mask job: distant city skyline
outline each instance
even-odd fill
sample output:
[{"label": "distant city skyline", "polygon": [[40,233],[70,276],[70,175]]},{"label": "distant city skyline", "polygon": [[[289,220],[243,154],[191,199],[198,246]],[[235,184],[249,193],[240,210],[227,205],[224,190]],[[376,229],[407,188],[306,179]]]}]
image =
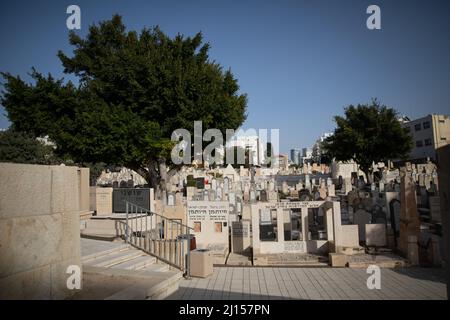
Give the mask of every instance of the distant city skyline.
[{"label": "distant city skyline", "polygon": [[[56,53],[60,49],[69,55],[72,49],[68,42],[68,31],[66,27],[66,8],[72,3],[81,7],[81,29],[77,34],[86,36],[88,25],[111,18],[114,13],[121,14],[128,30],[138,30],[156,25],[171,36],[181,33],[189,37],[201,30],[206,41],[211,44],[210,59],[218,62],[226,69],[230,68],[238,80],[241,92],[248,94],[248,118],[241,128],[270,129],[280,128],[280,153],[289,154],[290,149],[310,147],[324,133],[334,131],[333,115],[343,115],[343,108],[349,104],[368,103],[375,97],[412,120],[431,114],[450,114],[450,66],[448,33],[450,29],[450,1],[356,1],[352,0],[334,1],[248,1],[237,3],[221,0],[213,2],[204,0],[192,1],[75,1],[48,1],[30,2],[18,0],[0,4],[0,71],[19,75],[28,82],[31,66],[44,74],[51,73],[54,77],[77,81],[73,76],[65,74]],[[381,30],[368,30],[366,26],[366,7],[376,3],[381,9]],[[0,108],[0,129],[9,125],[4,109]]]}]

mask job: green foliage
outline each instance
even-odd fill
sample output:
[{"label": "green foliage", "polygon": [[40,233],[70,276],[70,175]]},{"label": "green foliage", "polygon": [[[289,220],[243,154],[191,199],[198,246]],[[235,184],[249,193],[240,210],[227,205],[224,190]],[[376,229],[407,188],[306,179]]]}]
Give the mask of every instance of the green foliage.
[{"label": "green foliage", "polygon": [[189,187],[196,187],[197,183],[196,180],[195,180],[193,175],[188,175],[186,179],[187,181],[186,186]]},{"label": "green foliage", "polygon": [[369,173],[373,161],[375,163],[399,158],[403,159],[407,157],[412,147],[412,139],[406,130],[401,127],[400,123],[397,119],[397,114],[395,110],[386,106],[382,105],[375,99],[370,104],[353,106],[352,104],[345,109],[345,117],[338,116],[334,117],[337,125],[333,135],[325,140],[323,146],[324,152],[330,159],[334,158],[339,161],[347,161],[352,159],[356,161],[364,172]]},{"label": "green foliage", "polygon": [[46,165],[59,164],[63,161],[54,155],[54,151],[52,146],[46,145],[42,142],[38,140],[32,135],[21,132],[18,132],[10,129],[0,133],[0,162],[8,162],[30,164],[41,164]]},{"label": "green foliage", "polygon": [[65,72],[77,76],[80,81],[79,86],[54,79],[50,74],[46,77],[33,69],[31,75],[34,80],[32,84],[25,83],[20,77],[2,72],[5,82],[1,102],[5,108],[14,129],[30,133],[35,136],[49,135],[50,139],[56,143],[58,155],[71,158],[76,162],[87,162],[123,165],[148,175],[158,174],[159,164],[168,162],[174,143],[170,140],[172,132],[178,128],[184,128],[193,133],[194,120],[203,121],[203,130],[216,127],[225,134],[225,129],[237,129],[246,119],[247,95],[238,93],[239,87],[231,71],[223,71],[221,66],[208,58],[209,44],[202,44],[202,34],[198,33],[193,37],[185,37],[179,34],[172,40],[158,28],[144,29],[140,32],[127,31],[120,16],[116,15],[111,19],[90,27],[86,37],[82,38],[72,31],[68,38],[74,49],[71,58],[59,50],[58,55]]}]

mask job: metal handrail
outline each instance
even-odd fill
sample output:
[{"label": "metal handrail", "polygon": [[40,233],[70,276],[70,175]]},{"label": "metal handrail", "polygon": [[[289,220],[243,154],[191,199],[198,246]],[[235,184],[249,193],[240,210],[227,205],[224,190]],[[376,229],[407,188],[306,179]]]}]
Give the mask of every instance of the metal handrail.
[{"label": "metal handrail", "polygon": [[[190,231],[195,229],[180,222],[168,218],[125,200],[126,206],[125,242],[142,250],[152,255],[174,267],[184,271],[185,277],[190,278],[190,239],[191,241]],[[154,240],[155,232],[157,237]]]}]

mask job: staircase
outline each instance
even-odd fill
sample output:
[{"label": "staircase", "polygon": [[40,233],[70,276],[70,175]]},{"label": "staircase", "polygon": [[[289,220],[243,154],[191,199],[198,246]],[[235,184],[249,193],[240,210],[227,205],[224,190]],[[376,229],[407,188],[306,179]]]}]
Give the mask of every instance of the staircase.
[{"label": "staircase", "polygon": [[167,264],[160,262],[154,257],[130,245],[123,242],[112,242],[82,238],[81,243],[83,274],[83,282],[82,289],[75,297],[75,299],[118,299],[122,300],[135,299],[163,299],[177,290],[182,276],[182,272],[171,267]]}]

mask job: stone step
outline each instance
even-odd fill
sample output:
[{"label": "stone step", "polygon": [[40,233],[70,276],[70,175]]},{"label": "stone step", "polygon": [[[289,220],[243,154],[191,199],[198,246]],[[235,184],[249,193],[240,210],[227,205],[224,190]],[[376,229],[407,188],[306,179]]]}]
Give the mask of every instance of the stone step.
[{"label": "stone step", "polygon": [[125,233],[120,230],[112,229],[108,229],[88,227],[82,230],[81,229],[81,234],[96,234],[115,235],[121,235]]},{"label": "stone step", "polygon": [[102,299],[115,300],[123,300],[164,299],[178,289],[182,274],[180,271],[171,271],[163,272],[145,271],[127,270],[99,267],[83,266],[83,289],[76,293],[73,299],[82,300]]},{"label": "stone step", "polygon": [[86,239],[98,240],[103,241],[111,242],[118,241],[122,240],[121,236],[119,236],[115,234],[94,233],[80,233],[80,237]]},{"label": "stone step", "polygon": [[131,260],[121,263],[112,266],[112,268],[118,269],[135,270],[139,270],[144,268],[155,263],[156,263],[156,258],[151,256],[145,255],[143,255]]},{"label": "stone step", "polygon": [[127,244],[123,244],[123,245],[116,246],[109,249],[104,249],[100,251],[91,254],[85,255],[82,256],[82,262],[84,263],[102,257],[115,253],[123,251],[128,250],[132,247],[131,246]]},{"label": "stone step", "polygon": [[105,267],[107,268],[120,263],[134,259],[140,256],[145,255],[141,251],[133,249],[124,250],[119,252],[113,253],[85,262],[86,265],[98,267]]},{"label": "stone step", "polygon": [[146,285],[145,283],[141,283],[131,286],[108,297],[104,300],[140,300],[144,299],[151,300],[159,300],[167,297],[179,289],[179,283],[182,277],[182,271],[174,271],[158,272],[145,270],[134,275],[145,278],[158,278],[157,283],[151,286]]},{"label": "stone step", "polygon": [[139,270],[147,271],[151,271],[162,272],[169,271],[169,265],[165,264],[158,263],[154,264],[148,265]]}]

